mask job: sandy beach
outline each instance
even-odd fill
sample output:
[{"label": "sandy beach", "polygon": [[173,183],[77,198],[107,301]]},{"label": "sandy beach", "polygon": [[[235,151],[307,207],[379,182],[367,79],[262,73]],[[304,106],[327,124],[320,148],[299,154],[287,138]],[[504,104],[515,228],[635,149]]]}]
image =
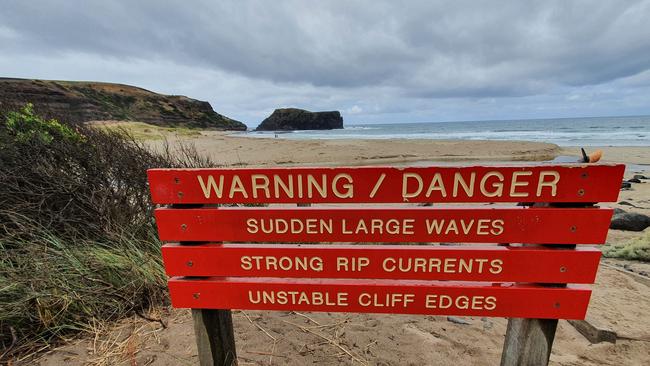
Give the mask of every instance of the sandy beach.
[{"label": "sandy beach", "polygon": [[[368,165],[428,161],[469,161],[473,160],[498,161],[528,160],[533,161],[549,160],[560,153],[559,148],[552,144],[512,141],[505,142],[497,141],[450,141],[414,140],[290,140],[279,138],[251,138],[228,133],[213,131],[202,131],[200,135],[189,139],[167,134],[167,141],[173,145],[181,141],[188,141],[195,145],[199,152],[210,157],[217,163],[226,166],[267,166],[274,165],[281,166],[304,165]],[[163,139],[147,142],[155,148],[161,148],[164,143]]]},{"label": "sandy beach", "polygon": [[[233,311],[240,365],[498,365],[508,320],[500,318],[454,318],[427,316],[241,311]],[[480,162],[545,161],[563,155],[579,157],[579,148],[561,148],[552,144],[512,141],[352,140],[307,140],[261,139],[233,136],[228,133],[203,131],[199,135],[185,137],[166,134],[167,140],[172,146],[181,142],[190,142],[217,163],[232,167],[259,166],[408,164],[424,162]],[[603,258],[596,282],[587,319],[603,328],[614,331],[618,336],[616,343],[591,344],[566,321],[560,321],[551,359],[551,365],[645,365],[650,359],[650,279],[650,264]],[[198,363],[190,311],[156,308],[148,317],[161,319],[165,326],[136,317],[98,329],[96,337],[82,338],[60,348],[40,360],[40,365],[124,364],[129,365],[194,365]],[[628,147],[604,148],[604,162],[621,162],[648,165],[636,168],[639,173],[650,174],[650,148]],[[620,200],[632,203],[634,207],[617,204],[611,206],[650,214],[650,182],[633,184],[633,189],[621,193]],[[607,242],[626,240],[644,234],[611,230]],[[145,142],[157,150],[163,147],[163,140],[158,139]]]},{"label": "sandy beach", "polygon": [[[580,146],[560,147],[555,144],[525,141],[448,140],[404,139],[380,140],[367,139],[325,140],[292,140],[280,138],[253,138],[227,132],[211,131],[202,131],[190,138],[170,133],[163,134],[164,139],[148,140],[147,144],[155,149],[161,149],[165,141],[173,145],[184,142],[193,144],[200,153],[204,154],[223,166],[254,166],[337,165],[380,165],[378,164],[425,162],[429,161],[444,162],[492,161],[496,162],[519,161],[547,161],[559,156],[580,156]],[[616,163],[626,163],[650,165],[650,149],[643,147],[587,147],[588,152],[603,150],[603,162]]]}]

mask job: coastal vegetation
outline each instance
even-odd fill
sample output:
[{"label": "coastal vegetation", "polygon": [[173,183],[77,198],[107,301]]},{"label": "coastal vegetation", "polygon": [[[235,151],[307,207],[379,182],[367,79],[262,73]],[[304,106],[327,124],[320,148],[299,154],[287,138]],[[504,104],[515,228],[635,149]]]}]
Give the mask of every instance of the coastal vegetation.
[{"label": "coastal vegetation", "polygon": [[38,80],[9,78],[0,78],[0,104],[20,109],[27,99],[33,103],[36,112],[43,116],[69,122],[106,121],[140,121],[160,126],[175,127],[203,128],[219,130],[246,130],[245,124],[215,112],[210,103],[178,95],[164,95],[141,88],[122,84],[95,82]]},{"label": "coastal vegetation", "polygon": [[641,236],[622,241],[618,243],[608,244],[603,247],[603,256],[610,258],[614,258],[645,261],[646,262],[650,262],[650,230],[645,230]]},{"label": "coastal vegetation", "polygon": [[138,141],[164,140],[171,136],[176,136],[184,138],[189,138],[201,136],[201,129],[173,126],[158,126],[141,122],[112,122],[110,123],[98,123],[93,126],[97,128],[123,133]]},{"label": "coastal vegetation", "polygon": [[136,313],[145,316],[150,306],[166,303],[166,281],[156,235],[145,170],[154,167],[183,167],[214,166],[213,162],[200,156],[193,148],[184,145],[174,150],[169,148],[160,153],[152,152],[123,130],[101,129],[44,118],[35,113],[33,105],[29,104],[20,109],[0,111],[0,253],[0,362],[16,355],[44,349],[73,334],[91,329],[93,322],[116,319]]}]

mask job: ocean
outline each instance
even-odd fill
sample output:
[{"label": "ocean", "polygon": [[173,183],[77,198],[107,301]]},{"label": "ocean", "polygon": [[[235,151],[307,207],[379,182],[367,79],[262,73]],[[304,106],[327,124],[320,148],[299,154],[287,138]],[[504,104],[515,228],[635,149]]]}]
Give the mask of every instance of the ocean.
[{"label": "ocean", "polygon": [[250,131],[245,133],[245,136],[265,138],[277,138],[296,139],[390,139],[395,138],[412,139],[455,140],[522,140],[554,143],[561,146],[650,146],[650,116],[637,116],[633,117],[609,117],[515,120],[444,122],[375,124],[346,124],[344,129],[332,130],[317,130],[274,132],[264,132]]}]

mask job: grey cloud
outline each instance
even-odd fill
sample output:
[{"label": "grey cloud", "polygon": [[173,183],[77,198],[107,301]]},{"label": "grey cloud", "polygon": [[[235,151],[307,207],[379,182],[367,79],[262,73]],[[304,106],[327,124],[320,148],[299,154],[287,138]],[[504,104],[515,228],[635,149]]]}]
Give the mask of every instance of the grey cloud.
[{"label": "grey cloud", "polygon": [[[57,75],[94,75],[119,78],[123,83],[133,79],[174,93],[179,88],[196,96],[230,101],[232,109],[259,107],[253,112],[244,112],[248,116],[257,115],[279,103],[296,103],[353,110],[358,114],[423,107],[437,104],[434,100],[530,97],[570,93],[571,89],[611,83],[623,88],[641,83],[644,88],[650,68],[650,1],[502,1],[417,1],[395,2],[365,1],[239,1],[235,2],[195,1],[35,1],[5,0],[0,5],[0,65],[7,70],[21,70],[21,60],[49,59],[61,69],[43,66]],[[90,65],[63,64],[72,57],[82,61],[103,60],[92,74]],[[193,80],[185,83],[175,80],[181,76]]]},{"label": "grey cloud", "polygon": [[0,16],[2,24],[23,37],[15,47],[31,48],[36,47],[54,52],[71,51],[147,59],[161,57],[184,64],[218,68],[252,77],[282,82],[302,82],[318,85],[343,87],[387,84],[394,85],[432,64],[445,60],[461,69],[449,81],[444,66],[427,74],[429,90],[439,88],[438,81],[459,83],[481,90],[493,81],[488,75],[483,78],[472,77],[478,72],[489,73],[492,68],[505,64],[511,71],[498,77],[525,77],[530,80],[549,79],[574,85],[597,83],[641,72],[650,66],[650,39],[647,35],[648,3],[620,2],[549,2],[537,3],[514,1],[508,4],[491,2],[396,2],[379,4],[375,2],[225,2],[201,1],[192,3],[148,1],[93,1],[80,3],[67,1],[32,2],[10,1]]}]

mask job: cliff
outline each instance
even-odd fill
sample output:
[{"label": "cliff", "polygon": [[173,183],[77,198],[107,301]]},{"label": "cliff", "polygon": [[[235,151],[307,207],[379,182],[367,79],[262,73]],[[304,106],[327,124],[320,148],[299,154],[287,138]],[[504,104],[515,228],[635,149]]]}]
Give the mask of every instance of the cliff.
[{"label": "cliff", "polygon": [[284,109],[277,109],[258,126],[256,130],[263,131],[296,130],[319,130],[338,129],[343,128],[343,120],[339,111],[316,112],[312,112],[300,109],[290,108]]},{"label": "cliff", "polygon": [[180,125],[188,127],[211,128],[225,130],[245,130],[246,126],[240,122],[216,113],[208,102],[196,100],[183,96],[172,96],[159,94],[137,87],[120,84],[93,82],[52,81],[5,78],[0,78],[0,111],[20,107],[29,102],[33,104],[36,112],[44,116],[70,122],[79,122],[105,120],[138,121],[164,126],[176,126]]}]

